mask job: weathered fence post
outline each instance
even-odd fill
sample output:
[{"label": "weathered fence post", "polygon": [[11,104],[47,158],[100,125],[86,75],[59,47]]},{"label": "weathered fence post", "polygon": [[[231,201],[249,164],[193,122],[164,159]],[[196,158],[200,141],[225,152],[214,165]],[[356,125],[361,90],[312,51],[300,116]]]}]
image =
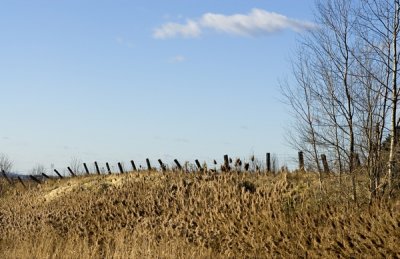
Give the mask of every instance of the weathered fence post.
[{"label": "weathered fence post", "polygon": [[176,158],[174,161],[180,171],[182,171],[182,167],[178,160]]},{"label": "weathered fence post", "polygon": [[49,176],[44,173],[42,173],[42,176],[48,179],[51,179]]},{"label": "weathered fence post", "polygon": [[266,160],[267,172],[271,172],[271,158],[270,153],[266,153]]},{"label": "weathered fence post", "polygon": [[43,183],[38,179],[32,175],[28,176],[34,181],[38,183],[39,184]]},{"label": "weathered fence post", "polygon": [[321,159],[323,164],[324,172],[325,173],[330,173],[330,171],[326,156],[325,154],[321,154]]},{"label": "weathered fence post", "polygon": [[222,169],[224,169],[222,170],[226,172],[230,171],[229,160],[229,159],[228,155],[224,155],[224,164]]},{"label": "weathered fence post", "polygon": [[20,176],[18,176],[18,179],[21,184],[22,184],[25,189],[27,189],[27,188]]},{"label": "weathered fence post", "polygon": [[118,166],[121,174],[125,173],[124,172],[122,165],[119,161],[118,164]]},{"label": "weathered fence post", "polygon": [[158,159],[158,161],[160,165],[162,172],[165,172],[166,171],[166,167],[163,163],[161,159]]},{"label": "weathered fence post", "polygon": [[199,171],[203,171],[203,170],[200,163],[198,159],[195,160],[195,161],[197,168],[198,166]]},{"label": "weathered fence post", "polygon": [[99,167],[97,161],[94,162],[97,174],[100,175],[100,172]]},{"label": "weathered fence post", "polygon": [[148,167],[148,171],[152,171],[152,167],[151,166],[150,161],[147,157],[146,159],[147,167]]},{"label": "weathered fence post", "polygon": [[108,174],[112,174],[110,167],[108,162],[106,162],[106,166],[107,168]]},{"label": "weathered fence post", "polygon": [[137,171],[137,169],[135,164],[133,160],[130,161],[132,166],[133,171]]},{"label": "weathered fence post", "polygon": [[73,177],[77,176],[76,175],[72,170],[70,167],[67,167],[68,170]]},{"label": "weathered fence post", "polygon": [[304,164],[304,155],[302,151],[300,151],[298,152],[299,166],[299,170],[303,170],[305,169]]},{"label": "weathered fence post", "polygon": [[89,171],[86,163],[83,163],[84,168],[87,175],[91,174],[90,173]]},{"label": "weathered fence post", "polygon": [[11,178],[10,180],[4,170],[2,170],[2,173],[4,177],[10,185],[13,185],[13,181],[12,183]]},{"label": "weathered fence post", "polygon": [[54,169],[54,172],[58,175],[60,179],[63,179],[63,176],[57,171],[59,170]]}]

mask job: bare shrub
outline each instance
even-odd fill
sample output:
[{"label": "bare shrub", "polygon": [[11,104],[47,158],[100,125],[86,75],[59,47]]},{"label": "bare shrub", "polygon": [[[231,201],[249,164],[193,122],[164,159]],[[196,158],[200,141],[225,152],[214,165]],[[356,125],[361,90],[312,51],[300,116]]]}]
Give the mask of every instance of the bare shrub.
[{"label": "bare shrub", "polygon": [[36,166],[31,169],[30,173],[33,175],[43,175],[41,174],[46,173],[46,168],[41,164],[37,164]]},{"label": "bare shrub", "polygon": [[75,157],[72,157],[70,161],[69,166],[74,173],[78,175],[81,174],[83,174],[83,169],[82,171],[83,164],[82,160],[79,159]]},{"label": "bare shrub", "polygon": [[13,162],[10,160],[8,156],[2,153],[0,153],[0,171],[10,172],[13,166]]}]

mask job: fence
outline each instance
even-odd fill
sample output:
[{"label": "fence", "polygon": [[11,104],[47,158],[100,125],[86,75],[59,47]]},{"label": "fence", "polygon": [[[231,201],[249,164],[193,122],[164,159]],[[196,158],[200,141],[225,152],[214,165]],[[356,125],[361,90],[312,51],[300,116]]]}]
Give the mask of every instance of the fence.
[{"label": "fence", "polygon": [[[224,155],[222,164],[217,168],[218,164],[215,158],[212,163],[214,168],[210,168],[205,162],[202,166],[199,160],[195,159],[194,164],[190,164],[186,161],[183,165],[176,159],[174,159],[172,168],[170,168],[160,159],[158,159],[159,167],[153,167],[149,158],[146,159],[146,164],[147,168],[137,167],[133,159],[130,162],[132,170],[126,170],[121,162],[117,162],[117,167],[120,174],[123,174],[131,172],[150,171],[158,171],[165,172],[169,170],[176,172],[197,173],[211,173],[242,172],[274,173],[278,171],[274,160],[270,153],[266,153],[265,162],[261,162],[253,156],[251,157],[249,162],[245,162],[240,159],[233,159],[227,155]],[[1,171],[2,176],[10,185],[14,185],[19,182],[25,189],[27,186],[25,181],[31,181],[40,184],[51,179],[63,179],[69,176],[62,175],[56,168],[54,170],[55,175],[50,175],[43,173],[39,175],[17,175],[8,173],[3,170]],[[94,163],[94,172],[90,172],[89,168],[86,163],[83,163],[84,172],[82,173],[87,175],[94,174],[100,175],[103,174],[113,174],[109,163],[107,161],[105,164],[107,171],[103,170],[100,170],[99,164],[96,160]],[[299,170],[304,170],[304,157],[303,152],[299,151],[297,156]],[[325,154],[320,156],[324,167],[324,172],[328,173],[329,169]],[[82,172],[75,172],[71,167],[67,167],[68,172],[70,177],[78,177]]]}]

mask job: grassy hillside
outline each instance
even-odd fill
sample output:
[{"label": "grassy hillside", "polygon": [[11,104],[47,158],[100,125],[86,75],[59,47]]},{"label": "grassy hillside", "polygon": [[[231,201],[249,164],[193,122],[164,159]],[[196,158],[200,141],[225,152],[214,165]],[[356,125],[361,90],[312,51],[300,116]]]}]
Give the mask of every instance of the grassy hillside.
[{"label": "grassy hillside", "polygon": [[142,172],[122,175],[87,176],[61,180],[52,180],[40,185],[31,183],[26,191],[19,183],[12,188],[4,181],[0,182],[0,258],[207,258],[246,258],[335,257],[363,257],[367,258],[400,257],[400,200],[396,198],[389,202],[368,205],[367,181],[360,180],[358,206],[351,201],[351,192],[345,178],[341,187],[334,176],[326,177],[321,190],[317,175],[301,173],[271,175],[263,174],[190,174]]}]

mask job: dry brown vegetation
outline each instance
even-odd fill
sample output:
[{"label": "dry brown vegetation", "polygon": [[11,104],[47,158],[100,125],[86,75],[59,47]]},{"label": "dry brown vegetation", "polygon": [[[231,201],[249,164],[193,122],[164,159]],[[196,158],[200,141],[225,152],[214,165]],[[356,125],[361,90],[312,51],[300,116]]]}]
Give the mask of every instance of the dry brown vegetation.
[{"label": "dry brown vegetation", "polygon": [[26,191],[19,183],[12,188],[4,181],[0,181],[0,258],[263,258],[322,257],[365,258],[400,257],[400,199],[394,197],[391,201],[368,203],[368,183],[360,180],[358,205],[351,201],[350,180],[343,179],[341,186],[335,176],[326,177],[321,190],[316,174],[296,173],[282,173],[277,175],[224,173],[220,174],[198,174],[143,172],[120,175],[88,176],[69,179],[49,181],[39,186],[32,182]]}]

